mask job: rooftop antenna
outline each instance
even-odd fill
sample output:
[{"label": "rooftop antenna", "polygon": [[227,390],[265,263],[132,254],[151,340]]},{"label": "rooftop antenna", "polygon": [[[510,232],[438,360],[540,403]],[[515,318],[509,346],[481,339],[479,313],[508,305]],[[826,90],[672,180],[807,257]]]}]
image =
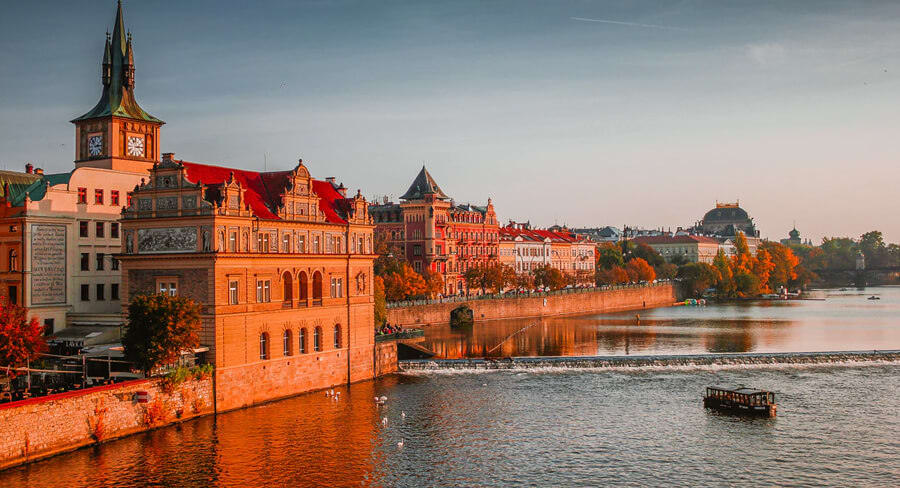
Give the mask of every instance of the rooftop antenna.
[{"label": "rooftop antenna", "polygon": [[267,152],[264,151],[264,172],[267,172]]}]

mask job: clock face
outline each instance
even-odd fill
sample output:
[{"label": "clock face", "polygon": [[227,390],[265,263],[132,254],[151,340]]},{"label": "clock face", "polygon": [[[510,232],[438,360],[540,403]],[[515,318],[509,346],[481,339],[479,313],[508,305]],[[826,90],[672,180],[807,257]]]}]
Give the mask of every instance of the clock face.
[{"label": "clock face", "polygon": [[137,156],[141,157],[144,156],[144,141],[143,137],[135,136],[129,136],[127,143],[127,152],[129,156]]},{"label": "clock face", "polygon": [[101,135],[95,135],[89,137],[88,144],[89,156],[98,156],[102,153],[103,141]]}]

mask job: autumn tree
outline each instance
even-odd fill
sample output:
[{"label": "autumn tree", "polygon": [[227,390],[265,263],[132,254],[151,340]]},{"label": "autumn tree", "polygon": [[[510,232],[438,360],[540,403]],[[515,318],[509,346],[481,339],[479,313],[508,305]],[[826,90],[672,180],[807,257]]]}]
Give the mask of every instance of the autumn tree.
[{"label": "autumn tree", "polygon": [[735,295],[736,289],[733,277],[732,264],[725,254],[721,247],[713,261],[713,265],[717,271],[717,281],[715,285],[718,295],[725,297],[731,297]]},{"label": "autumn tree", "polygon": [[655,267],[665,263],[665,259],[655,250],[649,245],[645,243],[638,243],[631,252],[631,259],[638,258],[642,259],[652,266]]},{"label": "autumn tree", "polygon": [[632,282],[639,282],[641,281],[650,282],[656,279],[656,274],[652,266],[643,258],[635,257],[626,262],[626,271]]},{"label": "autumn tree", "polygon": [[389,273],[383,277],[384,281],[386,299],[389,301],[398,301],[412,299],[424,296],[427,291],[427,286],[425,280],[422,275],[416,272],[409,264],[404,262],[399,267],[398,271]]},{"label": "autumn tree", "polygon": [[429,297],[434,297],[442,293],[444,289],[444,279],[440,273],[427,269],[421,274],[425,283],[425,292]]},{"label": "autumn tree", "polygon": [[375,276],[374,281],[374,323],[376,328],[377,328],[385,324],[387,320],[387,315],[386,300],[385,287],[383,278],[379,276]]},{"label": "autumn tree", "polygon": [[660,265],[654,267],[658,279],[673,279],[677,276],[678,268],[676,264],[664,262]]},{"label": "autumn tree", "polygon": [[183,351],[195,349],[199,343],[199,334],[201,326],[200,315],[201,306],[188,298],[159,293],[160,294],[136,295],[132,298],[128,308],[128,324],[122,337],[125,359],[133,363],[146,374],[163,365],[174,363]]},{"label": "autumn tree", "polygon": [[[23,367],[30,361],[37,359],[41,353],[45,352],[47,348],[41,325],[35,317],[28,319],[26,309],[3,299],[0,303],[0,366],[14,368]],[[9,370],[10,375],[15,377],[15,371]]]},{"label": "autumn tree", "polygon": [[547,265],[542,265],[531,271],[534,278],[535,285],[539,287],[546,287],[555,290],[561,289],[565,287],[567,283],[566,278],[560,270]]},{"label": "autumn tree", "polygon": [[783,286],[789,286],[791,282],[797,279],[797,268],[800,263],[799,259],[790,248],[779,243],[768,241],[761,244],[761,248],[765,250],[771,256],[772,268],[768,280],[768,287],[773,290]]},{"label": "autumn tree", "polygon": [[599,285],[611,285],[628,283],[630,279],[628,274],[624,267],[620,266],[614,266],[608,269],[598,269],[597,274],[596,283]]}]

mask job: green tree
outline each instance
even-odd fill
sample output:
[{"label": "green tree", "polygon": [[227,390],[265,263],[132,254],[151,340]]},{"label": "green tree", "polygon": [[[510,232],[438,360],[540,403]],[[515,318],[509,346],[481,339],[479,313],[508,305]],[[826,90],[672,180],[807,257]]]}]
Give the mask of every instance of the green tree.
[{"label": "green tree", "polygon": [[654,268],[657,278],[662,279],[672,279],[677,276],[678,268],[676,264],[664,262]]},{"label": "green tree", "polygon": [[624,260],[621,249],[620,247],[610,243],[604,243],[597,246],[595,257],[597,269],[609,269],[615,266],[624,266]]},{"label": "green tree", "polygon": [[724,297],[731,297],[735,296],[736,288],[733,277],[732,265],[722,249],[720,248],[712,264],[717,270],[718,279],[715,285],[718,295]]},{"label": "green tree", "polygon": [[694,297],[700,297],[704,291],[717,283],[720,278],[718,270],[714,267],[706,263],[689,263],[682,266],[678,269],[677,277],[682,281],[685,293]]},{"label": "green tree", "polygon": [[645,243],[638,243],[633,250],[630,257],[631,259],[638,258],[642,259],[652,266],[655,267],[659,266],[665,263],[665,259],[656,251],[652,247]]},{"label": "green tree", "polygon": [[161,294],[137,295],[132,298],[128,308],[128,323],[122,338],[125,358],[136,366],[147,375],[157,367],[175,362],[182,352],[196,348],[199,343],[199,332],[201,327],[200,314],[200,305],[185,297],[173,296]]}]

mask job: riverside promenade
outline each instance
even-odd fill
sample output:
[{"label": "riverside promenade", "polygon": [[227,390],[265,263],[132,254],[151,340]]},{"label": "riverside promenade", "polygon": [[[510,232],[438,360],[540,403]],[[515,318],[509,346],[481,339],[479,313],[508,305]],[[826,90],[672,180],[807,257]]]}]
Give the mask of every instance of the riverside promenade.
[{"label": "riverside promenade", "polygon": [[738,366],[744,365],[763,366],[775,366],[821,364],[889,363],[900,362],[900,350],[869,350],[861,351],[790,352],[770,353],[720,353],[676,355],[602,356],[519,357],[500,359],[420,359],[399,361],[400,372],[446,371],[531,369],[540,368],[597,369],[609,369],[671,367]]},{"label": "riverside promenade", "polygon": [[656,283],[623,285],[568,289],[546,292],[519,294],[514,293],[445,298],[440,300],[424,300],[388,303],[387,317],[388,323],[406,326],[416,326],[442,324],[449,322],[450,311],[464,303],[473,309],[475,321],[502,319],[558,316],[594,313],[609,313],[673,305],[681,299],[678,283],[670,280]]}]

